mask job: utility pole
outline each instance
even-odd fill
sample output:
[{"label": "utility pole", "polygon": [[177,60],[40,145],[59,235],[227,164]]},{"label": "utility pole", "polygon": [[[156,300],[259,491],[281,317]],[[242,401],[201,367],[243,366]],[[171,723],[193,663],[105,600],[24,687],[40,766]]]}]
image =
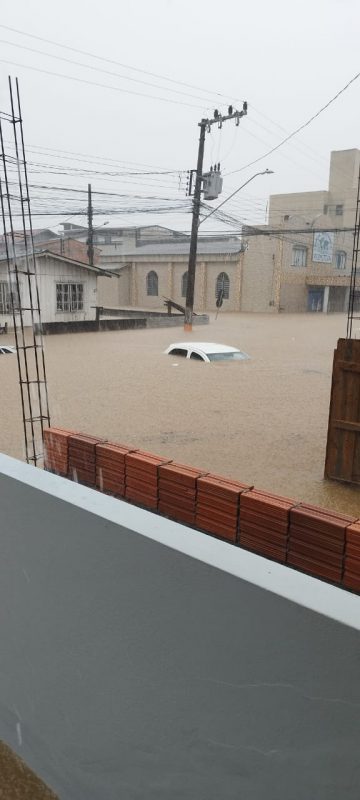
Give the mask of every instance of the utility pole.
[{"label": "utility pole", "polygon": [[189,256],[187,288],[185,313],[184,326],[184,330],[188,332],[192,331],[192,325],[194,298],[198,233],[202,186],[203,178],[203,163],[206,131],[210,131],[213,124],[217,123],[220,129],[224,121],[231,119],[235,119],[237,125],[239,125],[240,118],[247,114],[247,102],[244,102],[242,111],[234,111],[232,106],[229,106],[227,115],[223,116],[215,109],[213,119],[202,119],[199,124],[200,130],[195,186],[193,200],[192,224]]},{"label": "utility pole", "polygon": [[93,232],[93,218],[92,197],[91,184],[88,184],[88,208],[87,212],[88,220],[88,229],[87,248],[88,262],[90,266],[94,266],[94,255]]},{"label": "utility pole", "polygon": [[192,331],[192,322],[194,298],[195,280],[197,249],[197,244],[201,196],[202,180],[203,164],[205,141],[205,136],[207,123],[207,119],[202,119],[200,124],[200,131],[196,178],[193,201],[192,225],[189,257],[186,302],[184,325],[184,331]]},{"label": "utility pole", "polygon": [[[279,241],[277,259],[277,263],[274,272],[274,294],[273,301],[276,312],[280,312],[281,300],[282,271],[283,267],[283,241],[284,243],[283,233],[280,234]],[[283,232],[284,224],[282,224],[281,229]]]}]

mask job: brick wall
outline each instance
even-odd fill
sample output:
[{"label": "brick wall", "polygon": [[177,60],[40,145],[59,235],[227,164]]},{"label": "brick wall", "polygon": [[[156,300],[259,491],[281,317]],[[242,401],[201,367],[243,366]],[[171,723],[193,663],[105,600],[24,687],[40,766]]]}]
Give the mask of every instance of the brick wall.
[{"label": "brick wall", "polygon": [[360,519],[272,494],[226,478],[121,444],[107,443],[98,438],[62,429],[51,428],[44,430],[45,469],[121,498],[203,531],[238,546],[351,590],[360,592]]}]

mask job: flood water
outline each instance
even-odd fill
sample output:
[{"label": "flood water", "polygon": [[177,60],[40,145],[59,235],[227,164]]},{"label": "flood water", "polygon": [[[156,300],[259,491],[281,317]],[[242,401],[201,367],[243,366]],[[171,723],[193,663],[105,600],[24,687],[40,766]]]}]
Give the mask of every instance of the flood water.
[{"label": "flood water", "polygon": [[[212,314],[210,325],[194,327],[193,333],[185,336],[182,328],[71,334],[44,337],[52,424],[79,430],[131,445],[252,484],[277,493],[360,516],[360,494],[358,489],[323,480],[333,353],[338,338],[345,335],[346,321],[343,315],[297,315],[219,314],[218,319]],[[1,409],[0,451],[19,458],[24,458],[23,438],[16,356],[0,356],[0,387]],[[213,341],[233,345],[248,353],[252,359],[242,362],[205,364],[164,355],[163,351],[170,343],[185,339]],[[13,343],[13,336],[2,337],[1,343]]]}]

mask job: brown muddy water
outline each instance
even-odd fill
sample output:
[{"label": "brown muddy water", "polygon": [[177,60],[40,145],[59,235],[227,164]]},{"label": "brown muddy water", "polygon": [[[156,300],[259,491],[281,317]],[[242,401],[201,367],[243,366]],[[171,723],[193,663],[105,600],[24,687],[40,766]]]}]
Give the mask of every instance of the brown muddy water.
[{"label": "brown muddy water", "polygon": [[[44,338],[52,424],[76,429],[128,444],[253,484],[260,488],[360,516],[360,494],[358,489],[323,480],[333,352],[338,338],[345,335],[345,318],[341,315],[273,315],[219,314],[217,321],[212,314],[209,326],[194,327],[193,334],[184,335],[182,328],[73,334],[50,336]],[[0,385],[1,413],[0,451],[19,458],[24,457],[16,356],[0,356]],[[206,364],[164,355],[163,351],[170,343],[187,339],[213,341],[239,347],[252,357],[248,362]],[[11,334],[0,341],[14,343]]]}]

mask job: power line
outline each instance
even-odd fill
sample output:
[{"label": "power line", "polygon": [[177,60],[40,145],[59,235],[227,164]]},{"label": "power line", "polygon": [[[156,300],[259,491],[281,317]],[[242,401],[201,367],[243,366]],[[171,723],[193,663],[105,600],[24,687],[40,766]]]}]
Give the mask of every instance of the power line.
[{"label": "power line", "polygon": [[6,40],[0,39],[0,44],[4,44],[24,50],[73,65],[98,72],[132,82],[174,93],[212,104],[214,99],[200,97],[181,90],[169,88],[157,84],[123,75],[113,71],[87,64],[52,53],[47,53],[41,50],[12,42]]},{"label": "power line", "polygon": [[[101,61],[119,66],[139,73],[144,74],[179,85],[209,94],[209,91],[195,85],[173,79],[169,77],[136,67],[86,51],[76,48],[36,35],[8,26],[0,24],[0,27],[6,30],[49,44],[54,45],[63,49],[93,58]],[[210,93],[215,97],[220,97],[224,99],[228,102],[230,98],[226,95],[215,91]],[[241,99],[241,101],[237,100],[237,102],[243,102]]]},{"label": "power line", "polygon": [[231,175],[242,171],[264,159],[276,151],[301,131],[311,124],[316,118],[334,102],[338,99],[340,95],[346,91],[350,86],[353,83],[360,77],[360,72],[359,72],[349,80],[347,84],[343,87],[323,106],[305,122],[292,132],[277,145],[256,159],[239,169],[231,171],[226,175]]},{"label": "power line", "polygon": [[[67,50],[76,53],[98,60],[98,61],[111,64],[162,80],[179,86],[183,86],[210,95],[215,98],[224,98],[227,102],[230,96],[222,93],[177,80],[161,74],[155,73],[136,67],[77,48],[62,44],[54,40],[49,39],[6,25],[0,24],[0,27],[8,31]],[[285,140],[262,156],[251,163],[253,164],[270,154],[280,147],[287,141],[290,141],[296,134],[302,130],[303,126],[300,126],[300,128],[287,136]],[[254,112],[281,130],[285,130],[281,125],[264,114],[256,107],[252,106]],[[301,143],[301,147],[312,151],[317,157],[323,160],[323,156],[317,154],[315,150],[304,143]],[[25,49],[31,50],[31,48],[11,42],[7,44]],[[85,68],[95,69],[94,67],[76,62],[72,62],[68,59],[69,63],[76,63]],[[271,135],[275,135],[263,125],[253,120],[253,122],[269,132]],[[232,101],[236,103],[242,102],[237,98],[231,97]],[[129,76],[118,76],[128,80],[135,80]],[[308,158],[315,160],[314,156],[303,153]],[[48,53],[49,57],[61,58]],[[201,98],[205,103],[207,98]],[[177,90],[168,89],[176,93]],[[160,87],[167,91],[166,87]],[[99,71],[107,72],[104,69]],[[43,52],[34,50],[34,52]],[[110,72],[108,74],[117,74]],[[164,100],[167,98],[158,98]],[[114,87],[105,87],[108,88],[116,88]],[[258,138],[253,134],[254,138]],[[246,167],[240,168],[245,169]]]},{"label": "power line", "polygon": [[[133,164],[133,165],[146,167],[150,169],[157,169],[161,171],[164,169],[158,165],[151,165],[140,162],[124,161],[102,156],[95,156],[75,151],[71,151],[55,148],[51,148],[41,145],[31,144],[27,149],[27,152],[35,152],[29,148],[34,148],[39,151],[39,154],[46,155],[50,152],[54,154],[63,154],[61,155],[55,155],[56,158],[65,158],[68,156],[80,156],[83,158],[72,158],[69,160],[80,161],[87,161],[88,163],[109,162],[117,164]],[[173,170],[166,169],[165,172],[169,173],[173,172],[177,174],[180,172],[186,172],[186,170],[173,169]],[[4,142],[8,144],[12,144],[12,142],[4,139]]]},{"label": "power line", "polygon": [[166,98],[150,94],[147,94],[104,84],[73,76],[66,75],[52,71],[43,69],[28,65],[23,64],[5,59],[0,59],[1,63],[7,64],[51,76],[73,81],[84,84],[128,94],[134,95],[149,99],[155,99],[160,101],[189,107],[198,109],[202,109],[205,107],[183,101]]}]

